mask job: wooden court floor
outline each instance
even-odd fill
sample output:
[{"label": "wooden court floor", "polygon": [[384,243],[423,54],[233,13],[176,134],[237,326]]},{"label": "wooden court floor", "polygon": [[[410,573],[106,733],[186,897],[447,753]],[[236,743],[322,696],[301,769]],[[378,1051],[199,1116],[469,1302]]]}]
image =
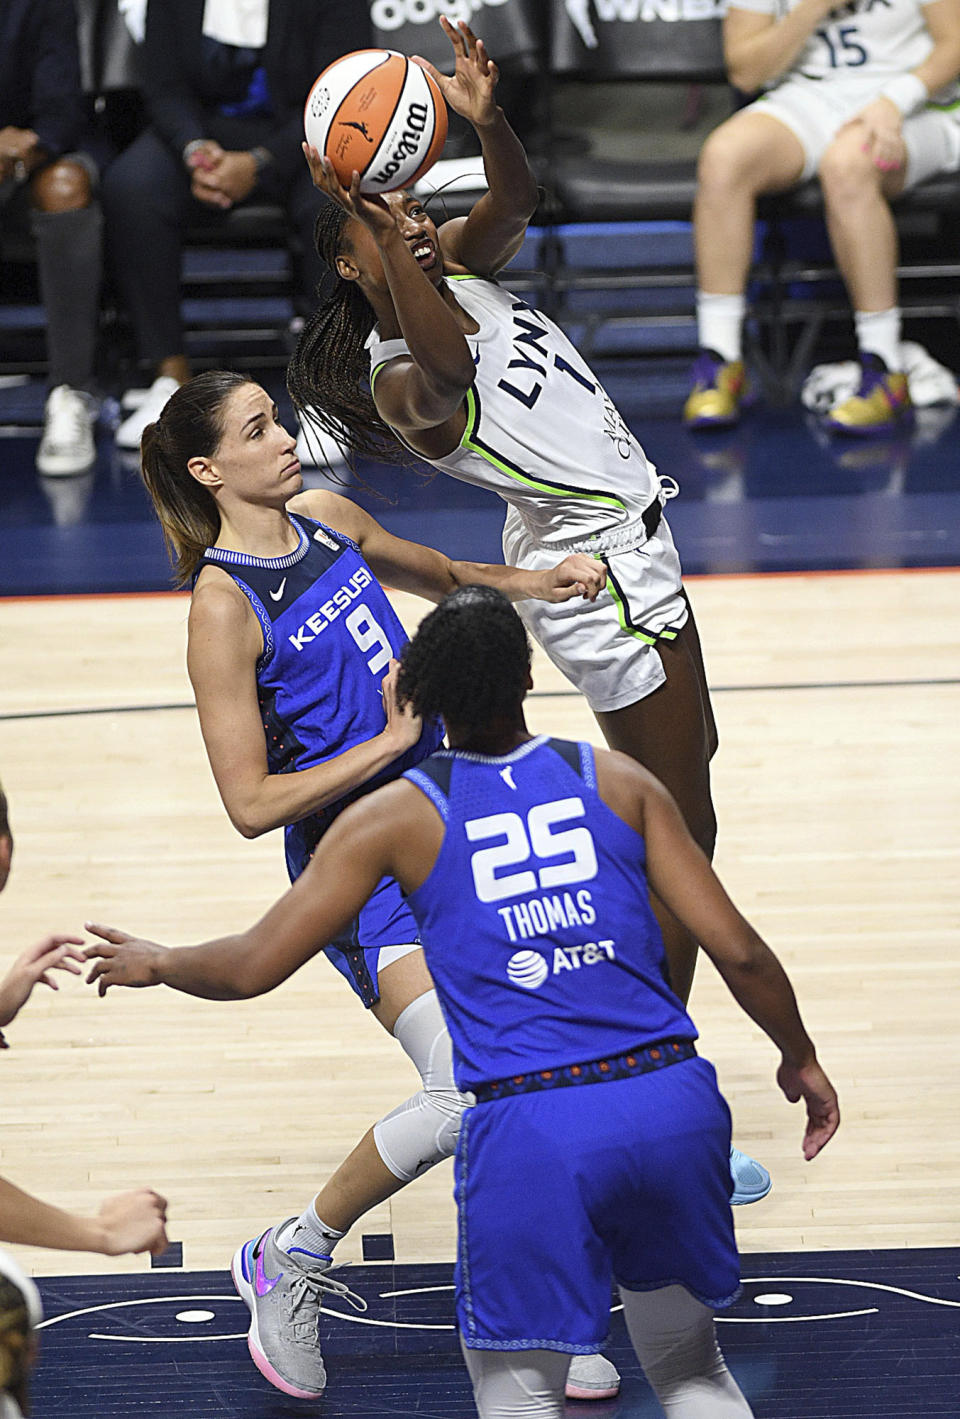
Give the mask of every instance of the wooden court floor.
[{"label": "wooden court floor", "polygon": [[[785,961],[824,1063],[839,1088],[845,1122],[824,1156],[807,1166],[800,1157],[801,1117],[774,1089],[775,1052],[702,962],[691,1006],[734,1113],[737,1141],[771,1168],[775,1189],[763,1203],[736,1212],[744,1251],[947,1246],[960,1244],[960,1042],[956,1028],[960,905],[960,570],[709,578],[691,582],[722,739],[714,776],[720,831],[717,866],[732,895]],[[301,1208],[367,1125],[417,1087],[413,1069],[321,957],[274,994],[248,1003],[207,1003],[161,991],[113,993],[104,1002],[73,980],[36,998],[8,1032],[13,1048],[0,1058],[0,1172],[54,1202],[85,1211],[110,1191],[148,1182],[169,1196],[172,1238],[183,1243],[185,1267],[223,1269],[239,1240]],[[40,935],[94,918],[179,945],[244,927],[285,887],[280,834],[247,843],[230,828],[206,765],[184,667],[184,596],[0,599],[0,761],[16,842],[14,873],[0,904],[0,964]],[[393,1233],[398,1262],[449,1260],[455,1251],[450,1165],[443,1165],[365,1220],[337,1251],[342,1260],[360,1259],[362,1233]],[[529,728],[600,741],[582,699],[538,656]],[[38,1275],[141,1269],[147,1264],[14,1249]],[[409,628],[427,607],[396,598]]]}]

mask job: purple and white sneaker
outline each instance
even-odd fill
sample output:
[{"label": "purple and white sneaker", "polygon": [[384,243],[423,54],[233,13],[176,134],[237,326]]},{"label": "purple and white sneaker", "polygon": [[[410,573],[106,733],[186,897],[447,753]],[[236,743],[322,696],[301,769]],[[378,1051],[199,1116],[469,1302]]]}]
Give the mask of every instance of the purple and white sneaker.
[{"label": "purple and white sneaker", "polygon": [[326,1274],[332,1258],[298,1249],[291,1255],[277,1246],[275,1239],[292,1218],[238,1248],[231,1265],[234,1286],[252,1314],[247,1346],[258,1370],[274,1386],[293,1398],[314,1399],[321,1397],[327,1381],[320,1345],[319,1323],[324,1295],[342,1298],[359,1311],[367,1310],[367,1303],[344,1284]]}]

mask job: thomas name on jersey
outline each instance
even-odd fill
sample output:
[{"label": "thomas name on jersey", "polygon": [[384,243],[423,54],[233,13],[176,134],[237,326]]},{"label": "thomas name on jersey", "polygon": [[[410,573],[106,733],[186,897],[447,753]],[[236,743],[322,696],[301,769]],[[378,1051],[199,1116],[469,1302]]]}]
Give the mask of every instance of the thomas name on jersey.
[{"label": "thomas name on jersey", "polygon": [[589,890],[581,889],[574,894],[567,892],[531,898],[527,901],[498,908],[497,913],[504,922],[511,942],[545,936],[552,930],[578,925],[591,925],[598,919]]},{"label": "thomas name on jersey", "polygon": [[298,652],[311,642],[345,611],[372,581],[372,574],[366,566],[362,566],[351,576],[349,580],[336,590],[331,598],[321,604],[317,611],[313,612],[298,629],[288,637],[290,642]]}]

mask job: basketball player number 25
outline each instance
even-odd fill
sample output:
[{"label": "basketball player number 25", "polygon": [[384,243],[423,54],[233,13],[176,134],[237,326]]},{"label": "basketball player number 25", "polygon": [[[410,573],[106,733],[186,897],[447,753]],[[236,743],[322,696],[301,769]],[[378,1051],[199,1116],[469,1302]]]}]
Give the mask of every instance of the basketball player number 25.
[{"label": "basketball player number 25", "polygon": [[[466,821],[465,830],[469,842],[481,842],[494,838],[505,839],[494,846],[477,849],[470,858],[477,899],[485,903],[591,880],[597,874],[597,857],[592,836],[586,825],[563,829],[559,826],[585,816],[583,799],[572,797],[533,806],[527,815],[526,825],[518,813],[506,812]],[[528,862],[532,855],[545,864],[537,868],[497,876],[498,869],[516,866]]]},{"label": "basketball player number 25", "polygon": [[374,674],[383,669],[388,665],[393,653],[384,631],[374,619],[365,605],[361,604],[354,609],[346,619],[345,623],[359,650],[365,654],[376,647],[376,654],[367,661],[368,669]]}]

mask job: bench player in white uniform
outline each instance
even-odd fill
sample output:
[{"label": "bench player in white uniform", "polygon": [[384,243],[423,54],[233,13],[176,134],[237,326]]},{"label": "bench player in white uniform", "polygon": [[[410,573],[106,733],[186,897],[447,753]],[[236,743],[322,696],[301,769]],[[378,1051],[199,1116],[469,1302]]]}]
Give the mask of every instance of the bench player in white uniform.
[{"label": "bench player in white uniform", "polygon": [[[315,149],[304,147],[317,186],[334,199],[317,217],[319,254],[341,281],[307,324],[288,370],[288,386],[299,411],[355,452],[393,462],[408,462],[412,453],[454,477],[490,489],[508,503],[503,544],[507,561],[534,570],[577,548],[605,561],[608,586],[585,613],[523,608],[523,620],[552,660],[585,695],[609,745],[642,762],[669,787],[701,848],[712,854],[716,828],[708,771],[716,735],[696,629],[682,585],[679,560],[661,508],[667,496],[654,468],[596,377],[560,329],[492,279],[518,250],[539,197],[524,150],[494,100],[497,70],[468,26],[441,22],[457,56],[453,79],[433,71],[448,104],[474,124],[480,139],[489,189],[469,214],[437,228],[411,193],[393,192],[372,201],[361,196],[357,179],[348,192]],[[697,943],[666,911],[661,915],[674,989],[686,1000],[692,982]],[[753,1202],[770,1190],[769,1173],[739,1150],[732,1151],[736,1203]]]},{"label": "bench player in white uniform", "polygon": [[888,201],[929,177],[960,169],[960,0],[855,0],[837,5],[828,0],[731,0],[724,22],[724,53],[731,82],[745,92],[766,92],[712,132],[701,151],[694,216],[698,281],[698,337],[701,348],[684,417],[691,428],[723,427],[737,421],[744,389],[741,338],[757,196],[786,190],[816,175],[821,182],[832,250],[850,296],[862,369],[859,389],[828,412],[826,426],[852,435],[884,432],[910,415],[909,393],[901,356],[897,281],[897,234]]},{"label": "bench player in white uniform", "polygon": [[666,981],[662,939],[650,906],[648,880],[701,940],[734,996],[782,1052],[777,1081],[788,1099],[807,1104],[804,1156],[811,1160],[839,1125],[836,1096],[803,1027],[790,983],[777,959],[730,902],[662,785],[628,758],[527,733],[522,702],[530,683],[530,648],[522,625],[499,592],[465,586],[431,612],[402,656],[398,692],[423,717],[443,716],[451,744],[338,818],[292,891],[248,932],[173,952],[105,927],[91,927],[105,941],[89,949],[101,987],[164,984],[189,993],[220,998],[270,990],[332,938],[385,873],[399,880],[417,920],[452,1038],[457,1085],[477,1098],[466,1114],[457,1149],[456,1317],[480,1419],[561,1419],[569,1359],[594,1348],[605,1332],[612,1278],[618,1283],[631,1340],[665,1413],[673,1419],[748,1419],[752,1412],[718,1349],[712,1313],[737,1297],[740,1276],[729,1199],[730,1117],[709,1062],[697,1056],[695,1026]]}]

